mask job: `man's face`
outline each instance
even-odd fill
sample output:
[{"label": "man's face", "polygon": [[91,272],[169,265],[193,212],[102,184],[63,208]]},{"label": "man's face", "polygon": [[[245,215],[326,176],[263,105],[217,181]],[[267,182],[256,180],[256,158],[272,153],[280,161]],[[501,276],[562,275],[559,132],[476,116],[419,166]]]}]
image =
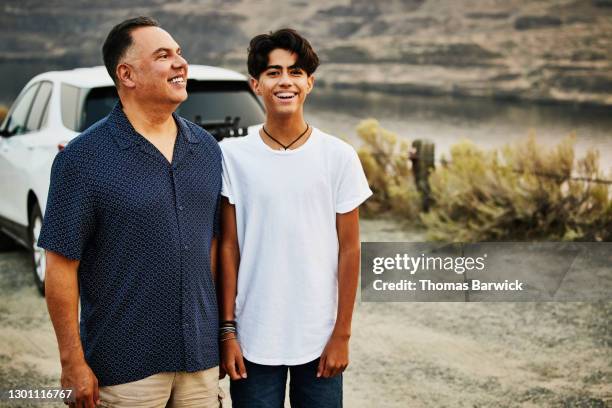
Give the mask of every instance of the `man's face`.
[{"label": "man's face", "polygon": [[166,31],[158,27],[140,27],[131,32],[133,43],[126,53],[118,68],[121,84],[134,90],[137,97],[150,103],[169,104],[179,104],[188,98],[186,89],[188,68],[187,61],[182,57],[180,47]]},{"label": "man's face", "polygon": [[291,52],[283,49],[275,49],[269,53],[267,69],[260,74],[258,79],[251,78],[251,85],[257,95],[262,97],[268,115],[291,115],[301,111],[307,95],[311,91],[314,84],[314,77],[309,75],[302,69],[295,66],[297,59],[297,54]]}]

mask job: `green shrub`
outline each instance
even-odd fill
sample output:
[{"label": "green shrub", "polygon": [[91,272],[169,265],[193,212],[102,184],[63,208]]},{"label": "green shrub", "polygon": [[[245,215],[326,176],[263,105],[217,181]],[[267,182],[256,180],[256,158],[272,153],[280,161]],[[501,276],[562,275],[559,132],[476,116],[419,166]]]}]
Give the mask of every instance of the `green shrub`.
[{"label": "green shrub", "polygon": [[575,178],[596,179],[604,178],[599,167],[599,159],[597,151],[590,151],[582,158],[576,161],[574,151],[574,138],[563,139],[554,149],[547,150],[537,144],[533,135],[524,142],[498,150],[484,151],[468,141],[463,141],[453,146],[449,163],[436,169],[429,177],[434,204],[429,213],[422,214],[421,218],[428,231],[428,238],[435,240],[462,241],[470,242],[492,240],[612,240],[612,201],[610,197],[610,185],[588,182]]},{"label": "green shrub", "polygon": [[411,170],[411,164],[409,158],[410,146],[406,140],[400,140],[396,134],[382,128],[377,120],[368,119],[361,122],[357,128],[357,133],[363,144],[358,153],[371,188],[374,194],[361,208],[366,216],[390,213],[411,221],[417,221],[420,209],[421,198],[416,188]]}]

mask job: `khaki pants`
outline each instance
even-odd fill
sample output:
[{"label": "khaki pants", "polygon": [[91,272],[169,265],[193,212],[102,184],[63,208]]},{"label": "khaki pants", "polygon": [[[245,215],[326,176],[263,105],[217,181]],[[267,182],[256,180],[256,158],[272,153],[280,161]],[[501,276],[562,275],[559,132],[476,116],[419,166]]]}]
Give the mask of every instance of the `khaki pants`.
[{"label": "khaki pants", "polygon": [[167,407],[171,408],[190,407],[219,408],[221,404],[222,392],[219,387],[218,377],[219,373],[219,366],[210,369],[191,373],[185,372],[167,372],[159,373],[137,381],[110,386],[99,387],[101,407],[117,408],[132,407],[162,408]]}]

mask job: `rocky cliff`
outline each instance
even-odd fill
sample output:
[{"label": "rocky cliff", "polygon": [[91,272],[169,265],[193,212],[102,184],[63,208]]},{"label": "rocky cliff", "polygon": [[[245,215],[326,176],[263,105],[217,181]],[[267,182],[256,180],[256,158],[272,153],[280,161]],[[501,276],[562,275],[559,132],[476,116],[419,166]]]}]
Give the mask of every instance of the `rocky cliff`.
[{"label": "rocky cliff", "polygon": [[4,0],[0,17],[0,61],[51,61],[66,67],[101,64],[100,47],[106,34],[115,23],[134,15],[153,15],[181,43],[190,62],[217,64],[244,71],[248,39],[255,34],[286,26],[296,28],[307,36],[320,53],[322,65],[317,75],[318,83],[329,87],[371,89],[395,93],[448,94],[522,100],[612,105],[612,0],[465,0],[309,1],[237,0],[223,1],[173,0],[131,1],[128,8],[123,1],[110,0],[95,6],[84,0],[50,0],[45,2],[26,0]]}]

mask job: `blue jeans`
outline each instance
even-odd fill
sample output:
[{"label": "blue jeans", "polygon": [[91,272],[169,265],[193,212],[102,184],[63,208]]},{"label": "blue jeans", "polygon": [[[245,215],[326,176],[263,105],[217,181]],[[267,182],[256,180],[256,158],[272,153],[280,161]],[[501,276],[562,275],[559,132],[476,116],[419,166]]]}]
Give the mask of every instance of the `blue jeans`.
[{"label": "blue jeans", "polygon": [[284,404],[287,373],[290,372],[290,402],[292,408],[342,408],[342,374],[329,378],[317,378],[316,373],[319,362],[318,358],[313,361],[305,364],[294,366],[276,366],[260,365],[244,360],[248,378],[229,382],[233,408],[282,408]]}]

